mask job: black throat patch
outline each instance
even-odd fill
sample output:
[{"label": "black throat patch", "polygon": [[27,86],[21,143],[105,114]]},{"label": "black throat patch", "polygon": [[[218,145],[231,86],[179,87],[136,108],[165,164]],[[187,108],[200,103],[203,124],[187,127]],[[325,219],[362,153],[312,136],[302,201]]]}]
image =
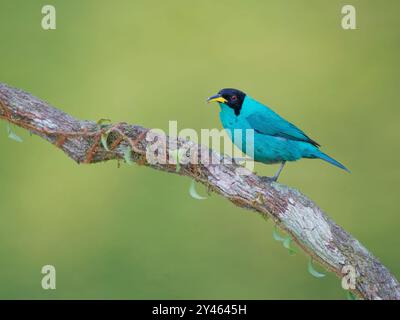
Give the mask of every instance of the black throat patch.
[{"label": "black throat patch", "polygon": [[241,111],[242,106],[238,106],[240,107],[232,107],[234,111],[234,114],[237,116],[239,116]]}]

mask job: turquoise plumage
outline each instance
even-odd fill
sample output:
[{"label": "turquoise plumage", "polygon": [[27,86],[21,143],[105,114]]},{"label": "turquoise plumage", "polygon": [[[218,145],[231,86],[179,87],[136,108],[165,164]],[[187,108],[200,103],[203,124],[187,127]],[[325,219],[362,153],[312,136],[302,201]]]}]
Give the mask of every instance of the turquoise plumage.
[{"label": "turquoise plumage", "polygon": [[[213,101],[218,102],[221,108],[220,117],[223,126],[226,130],[234,143],[245,153],[252,149],[254,153],[254,160],[260,162],[268,164],[281,163],[281,167],[272,179],[276,181],[286,161],[294,161],[304,158],[319,158],[347,171],[350,171],[340,163],[319,150],[320,145],[309,137],[301,130],[294,125],[283,118],[266,106],[255,100],[241,91],[236,89],[223,89],[218,94],[213,96],[208,99],[209,103]],[[245,129],[250,129],[254,130],[254,141],[247,141]]]}]

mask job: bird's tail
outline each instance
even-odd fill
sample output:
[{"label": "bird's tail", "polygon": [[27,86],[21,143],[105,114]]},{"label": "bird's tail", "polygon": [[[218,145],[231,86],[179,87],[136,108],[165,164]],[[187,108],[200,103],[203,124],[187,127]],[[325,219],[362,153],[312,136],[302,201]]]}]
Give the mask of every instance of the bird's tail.
[{"label": "bird's tail", "polygon": [[318,150],[318,152],[313,155],[317,158],[319,158],[327,162],[344,170],[350,173],[350,170],[349,170],[343,165],[337,161],[326,154]]}]

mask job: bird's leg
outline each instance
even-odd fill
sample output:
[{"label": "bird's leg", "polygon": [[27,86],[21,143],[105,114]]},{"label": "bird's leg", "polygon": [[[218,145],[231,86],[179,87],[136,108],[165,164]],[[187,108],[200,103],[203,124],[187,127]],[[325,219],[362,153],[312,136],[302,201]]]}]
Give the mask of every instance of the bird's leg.
[{"label": "bird's leg", "polygon": [[285,165],[286,161],[283,161],[280,166],[278,170],[272,178],[275,181],[277,181],[278,178],[283,169],[283,168]]},{"label": "bird's leg", "polygon": [[265,176],[261,177],[262,180],[266,182],[271,182],[271,181],[275,182],[277,181],[280,174],[281,173],[286,162],[287,161],[283,161],[280,166],[278,170],[273,177],[269,177]]}]

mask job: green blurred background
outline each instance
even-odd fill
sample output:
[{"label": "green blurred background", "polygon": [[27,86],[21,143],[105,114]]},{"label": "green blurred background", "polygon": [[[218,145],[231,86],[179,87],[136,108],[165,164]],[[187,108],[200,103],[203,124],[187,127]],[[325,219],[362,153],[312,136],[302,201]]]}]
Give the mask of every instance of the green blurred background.
[{"label": "green blurred background", "polygon": [[[356,237],[396,275],[400,276],[398,231],[400,223],[398,197],[400,176],[399,115],[400,1],[350,1],[357,9],[357,30],[342,30],[340,8],[349,1],[214,1],[44,1],[0,0],[0,81],[26,90],[81,119],[110,118],[114,121],[126,121],[167,130],[169,120],[177,120],[180,128],[220,128],[217,105],[205,105],[206,97],[227,86],[238,87],[267,104],[300,127],[322,144],[324,150],[350,168],[351,175],[320,161],[306,160],[288,165],[281,177],[281,182],[298,188],[318,203],[333,219]],[[273,224],[214,195],[205,201],[196,201],[188,195],[189,179],[136,166],[118,168],[115,162],[89,166],[76,164],[48,143],[21,130],[15,130],[25,141],[21,144],[7,138],[6,125],[2,120],[0,173],[0,298],[105,298],[142,299],[146,298],[313,299],[341,299],[346,297],[337,278],[330,273],[325,279],[314,279],[307,271],[307,257],[301,252],[292,257],[272,236]],[[45,32],[41,27],[41,7],[52,3],[57,9],[57,30]],[[57,272],[57,290],[41,289],[41,267],[47,264],[55,265]],[[257,165],[257,173],[272,174],[277,166]],[[198,192],[204,194],[204,188],[198,185]]]}]

